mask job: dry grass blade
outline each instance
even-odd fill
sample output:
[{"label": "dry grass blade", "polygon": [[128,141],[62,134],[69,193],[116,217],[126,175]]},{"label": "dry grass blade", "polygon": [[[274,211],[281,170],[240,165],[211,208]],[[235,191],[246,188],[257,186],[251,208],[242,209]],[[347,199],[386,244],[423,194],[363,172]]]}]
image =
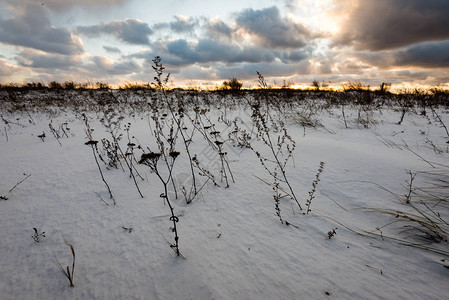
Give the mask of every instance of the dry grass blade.
[{"label": "dry grass blade", "polygon": [[425,159],[420,155],[415,152],[408,147],[406,147],[404,148],[411,152],[417,156],[422,160],[428,164],[433,168],[436,168],[434,164],[433,164],[429,161]]},{"label": "dry grass blade", "polygon": [[[71,274],[69,279],[71,284],[71,287],[74,287],[73,281],[74,275],[75,259],[75,253],[74,248],[72,244],[67,244],[70,246],[72,254],[73,260],[72,265],[72,269]],[[69,273],[69,268],[67,265],[67,270],[68,272],[66,273]]]},{"label": "dry grass blade", "polygon": [[[278,189],[285,194],[280,198],[282,198],[287,197],[291,199],[293,199],[293,196],[286,191],[280,186],[278,186]],[[266,180],[262,179],[263,178],[256,176],[258,175],[251,174],[255,177],[267,185],[271,187],[273,187],[273,183],[271,183]]]},{"label": "dry grass blade", "polygon": [[364,265],[369,268],[379,272],[379,273],[383,275],[383,273],[382,269],[377,268],[369,265],[367,264]]},{"label": "dry grass blade", "polygon": [[335,183],[341,183],[354,182],[370,184],[375,186],[385,191],[386,192],[390,193],[392,195],[402,203],[403,202],[403,198],[399,195],[398,195],[390,190],[386,188],[381,185],[371,181],[350,180],[345,181],[340,181]]},{"label": "dry grass blade", "polygon": [[[447,235],[448,229],[446,224],[435,218],[431,218],[431,216],[417,208],[413,206],[418,213],[419,214],[414,214],[398,211],[387,209],[370,208],[366,208],[367,210],[382,214],[393,216],[398,222],[402,221],[406,222],[404,226],[405,230],[399,233],[411,232],[415,232],[418,237],[420,237],[437,242],[447,241]],[[396,222],[392,222],[388,224],[396,223]]]},{"label": "dry grass blade", "polygon": [[417,248],[449,257],[449,251],[447,251],[433,247],[430,246],[426,244],[422,244],[410,242],[402,239],[383,235],[373,232],[369,232],[365,231],[366,234],[372,235],[373,239],[376,235],[376,237],[380,237],[397,242],[402,245]]},{"label": "dry grass blade", "polygon": [[325,218],[332,221],[346,229],[358,235],[370,238],[375,238],[371,236],[370,235],[368,235],[372,233],[368,232],[363,233],[349,227],[340,222],[333,218],[320,213],[316,210],[314,210],[314,212],[313,216]]},{"label": "dry grass blade", "polygon": [[74,276],[75,258],[75,253],[73,245],[68,243],[66,244],[70,247],[72,254],[72,267],[71,271],[69,266],[67,266],[66,269],[64,269],[59,261],[55,255],[57,263],[60,269],[70,282],[70,287],[74,287]]},{"label": "dry grass blade", "polygon": [[428,163],[435,169],[427,172],[419,172],[425,175],[430,181],[430,185],[423,187],[412,187],[413,179],[417,173],[412,173],[408,171],[411,177],[407,184],[408,194],[402,196],[394,193],[387,189],[375,183],[372,183],[383,190],[389,192],[403,204],[403,208],[399,209],[381,208],[371,208],[365,207],[360,209],[367,210],[373,212],[391,216],[396,220],[387,224],[389,225],[400,222],[403,224],[402,230],[398,233],[402,235],[407,234],[406,238],[422,239],[428,242],[444,243],[448,242],[449,229],[448,214],[448,192],[449,184],[447,166],[439,164],[437,169],[437,164]]},{"label": "dry grass blade", "polygon": [[337,202],[331,197],[327,194],[321,191],[319,192],[326,197],[334,203],[345,211],[347,212],[349,211]]}]

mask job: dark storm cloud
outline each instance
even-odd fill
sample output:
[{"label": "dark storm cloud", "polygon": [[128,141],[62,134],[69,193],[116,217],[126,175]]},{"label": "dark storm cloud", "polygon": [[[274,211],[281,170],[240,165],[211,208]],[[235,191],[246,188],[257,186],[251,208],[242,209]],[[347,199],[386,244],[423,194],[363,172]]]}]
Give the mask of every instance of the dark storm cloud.
[{"label": "dark storm cloud", "polygon": [[431,42],[414,45],[404,49],[373,52],[364,52],[356,53],[355,56],[372,65],[387,69],[397,67],[409,67],[434,68],[449,68],[449,40],[441,42]]},{"label": "dark storm cloud", "polygon": [[153,34],[153,30],[148,26],[148,24],[136,19],[127,19],[123,21],[115,21],[105,24],[96,25],[90,26],[80,26],[76,27],[76,32],[83,34],[89,37],[94,37],[106,34],[112,35],[121,40],[127,43],[132,44],[140,44],[147,45],[149,44],[149,40],[148,36]]},{"label": "dark storm cloud", "polygon": [[[355,8],[351,10],[344,23],[340,33],[335,39],[338,44],[353,45],[360,50],[369,50],[376,51],[401,47],[410,45],[422,42],[444,40],[449,39],[449,0],[379,0],[375,1],[369,0],[360,0]],[[350,5],[354,5],[349,0]]]},{"label": "dark storm cloud", "polygon": [[410,48],[404,51],[400,51],[395,54],[395,64],[399,66],[417,66],[427,68],[436,68],[449,67],[449,40],[443,42],[439,42],[425,43],[410,47]]},{"label": "dark storm cloud", "polygon": [[239,13],[236,18],[236,22],[238,26],[256,38],[258,43],[263,46],[273,48],[298,48],[306,46],[306,41],[310,36],[309,31],[305,27],[286,18],[281,18],[280,13],[277,7],[272,7],[260,10],[247,9]]},{"label": "dark storm cloud", "polygon": [[79,54],[84,52],[82,43],[80,39],[73,35],[67,30],[63,28],[57,28],[53,27],[44,9],[39,5],[30,4],[22,8],[21,12],[7,20],[0,19],[0,42],[11,45],[37,49],[48,52],[68,55]]}]

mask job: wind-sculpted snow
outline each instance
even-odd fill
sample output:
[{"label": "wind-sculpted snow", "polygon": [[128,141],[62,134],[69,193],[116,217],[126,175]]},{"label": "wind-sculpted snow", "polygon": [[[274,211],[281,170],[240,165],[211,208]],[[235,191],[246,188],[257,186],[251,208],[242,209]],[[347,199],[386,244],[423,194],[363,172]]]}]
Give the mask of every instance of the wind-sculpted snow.
[{"label": "wind-sculpted snow", "polygon": [[[0,294],[2,299],[321,299],[327,297],[337,299],[443,299],[447,297],[448,261],[447,225],[437,220],[448,221],[447,198],[448,138],[442,124],[449,124],[447,109],[410,106],[399,126],[402,110],[392,106],[330,105],[306,100],[289,105],[262,104],[259,111],[270,125],[262,136],[257,134],[251,97],[225,100],[213,94],[221,104],[195,105],[193,100],[173,104],[170,108],[156,103],[154,95],[139,101],[124,101],[123,96],[115,95],[120,101],[105,104],[29,106],[14,109],[2,103],[0,135],[0,213]],[[281,163],[285,161],[285,175],[303,210],[286,194],[291,192],[281,180],[274,200],[274,177],[260,161],[262,156],[270,171],[281,173],[265,140],[269,135]],[[72,269],[72,253],[69,243],[76,254],[73,289],[58,265]],[[440,229],[421,227],[422,212]],[[285,132],[295,144],[291,156],[283,145],[288,142]],[[115,206],[97,167],[114,194]],[[175,245],[174,224],[179,244]],[[409,174],[417,174],[411,184]],[[158,174],[166,181],[165,186],[158,178]],[[193,189],[192,173],[197,181]],[[428,209],[419,201],[427,201]],[[440,214],[430,216],[429,211]]]}]

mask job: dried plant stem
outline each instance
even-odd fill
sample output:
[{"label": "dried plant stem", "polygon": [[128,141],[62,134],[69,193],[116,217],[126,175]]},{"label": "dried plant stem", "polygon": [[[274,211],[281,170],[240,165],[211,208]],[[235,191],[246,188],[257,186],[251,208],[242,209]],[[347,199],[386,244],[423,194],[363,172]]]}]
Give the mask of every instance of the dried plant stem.
[{"label": "dried plant stem", "polygon": [[[221,164],[221,168],[220,172],[222,176],[223,179],[224,177],[226,184],[226,188],[230,187],[229,186],[228,175],[228,172],[230,173],[229,174],[231,177],[232,182],[235,183],[235,181],[231,171],[230,168],[229,164],[226,157],[227,153],[223,151],[222,146],[223,148],[223,142],[216,140],[215,143],[218,147],[218,153],[220,158]],[[228,171],[226,171],[226,166],[228,170]]]},{"label": "dried plant stem", "polygon": [[447,127],[442,120],[439,114],[435,111],[433,107],[431,107],[432,112],[435,116],[436,120],[441,124],[441,127],[445,129],[447,137],[449,138],[449,132]]},{"label": "dried plant stem", "polygon": [[345,115],[344,105],[342,105],[342,114],[345,126],[346,129],[348,129],[348,127]]},{"label": "dried plant stem", "polygon": [[8,191],[11,192],[19,185],[31,176],[31,174],[27,174],[25,178],[16,183],[16,185],[13,185],[15,186]]},{"label": "dried plant stem", "polygon": [[[139,162],[141,164],[147,165],[157,176],[163,185],[164,187],[164,192],[159,196],[164,199],[168,205],[171,213],[170,220],[173,224],[172,230],[174,234],[174,243],[169,245],[175,252],[178,256],[182,257],[179,248],[179,239],[177,227],[177,223],[179,222],[179,217],[175,215],[174,208],[168,196],[168,186],[172,178],[172,174],[174,166],[175,161],[180,152],[172,151],[167,156],[160,153],[156,153],[152,152],[144,154],[143,153]],[[167,167],[168,174],[167,178],[164,179],[161,174],[158,167],[158,162],[161,157],[164,159]],[[159,146],[161,151],[165,150],[164,149],[162,142]],[[168,161],[168,156],[170,157],[172,159]]]},{"label": "dried plant stem", "polygon": [[405,115],[407,112],[407,108],[403,107],[402,110],[402,112],[400,120],[397,124],[397,125],[401,125],[404,119]]},{"label": "dried plant stem", "polygon": [[[188,205],[198,193],[196,182],[196,178],[193,165],[192,156],[189,147],[191,139],[192,138],[188,139],[184,134],[183,129],[181,125],[181,119],[184,115],[182,106],[178,112],[180,117],[176,117],[174,109],[171,104],[169,100],[165,91],[165,88],[161,85],[163,93],[165,102],[175,123],[177,127],[177,133],[179,132],[183,141],[186,152],[189,160],[190,168],[192,179],[192,185],[194,193],[192,199],[185,199]],[[157,69],[159,68],[162,73],[163,69],[162,64],[158,65],[161,61],[153,61],[156,65],[152,67],[158,75]],[[176,193],[176,189],[173,182],[173,185]],[[155,81],[160,82],[160,79]],[[168,74],[167,77],[168,78],[170,74]]]},{"label": "dried plant stem", "polygon": [[72,267],[71,271],[69,266],[67,266],[66,269],[64,269],[56,257],[56,260],[61,270],[70,282],[70,287],[74,287],[74,276],[75,258],[75,253],[74,248],[72,244],[66,244],[70,247],[72,254],[72,259],[73,259],[72,263]]},{"label": "dried plant stem", "polygon": [[310,192],[309,190],[309,198],[306,202],[307,210],[306,214],[307,214],[311,211],[310,207],[313,199],[315,198],[315,194],[316,188],[320,180],[320,174],[323,172],[324,168],[324,162],[320,162],[320,164],[318,170],[316,174],[315,179],[312,184],[312,188]]},{"label": "dried plant stem", "polygon": [[280,205],[280,200],[282,197],[282,196],[279,192],[279,183],[277,182],[275,177],[275,181],[272,188],[274,193],[273,197],[275,204],[275,210],[276,214],[279,218],[281,223],[284,224],[284,220],[282,219]]},{"label": "dried plant stem", "polygon": [[108,206],[110,205],[102,198],[102,196],[98,193],[95,194],[99,197],[99,198],[101,202],[102,202]]},{"label": "dried plant stem", "polygon": [[267,130],[266,133],[267,139],[269,142],[269,147],[277,164],[278,165],[284,180],[284,183],[288,186],[291,195],[297,204],[300,210],[302,210],[302,208],[287,178],[286,172],[283,164],[279,161],[278,155],[279,154],[275,152],[273,143],[269,134]]},{"label": "dried plant stem", "polygon": [[413,181],[416,175],[410,171],[408,171],[408,172],[410,176],[410,182],[406,182],[408,183],[408,192],[405,196],[405,202],[408,204],[410,204],[411,199],[411,195],[413,191]]},{"label": "dried plant stem", "polygon": [[[302,207],[299,202],[287,177],[285,168],[289,158],[292,157],[292,154],[295,147],[295,143],[291,137],[288,134],[282,121],[276,122],[274,121],[269,112],[270,109],[268,99],[266,99],[266,112],[262,113],[261,110],[261,105],[260,101],[253,103],[248,102],[252,110],[252,119],[258,131],[257,135],[265,144],[269,148],[273,158],[268,159],[262,156],[259,151],[250,146],[250,148],[257,156],[262,165],[271,176],[276,177],[275,179],[286,184],[289,190],[288,196],[297,203],[300,210],[302,210]],[[277,143],[274,143],[270,131],[274,128],[283,133],[277,137]],[[282,163],[280,160],[280,156],[282,159],[283,153],[283,147],[288,153]],[[270,169],[266,162],[270,162],[275,165],[274,170]],[[278,177],[277,168],[282,175],[282,178]]]},{"label": "dried plant stem", "polygon": [[[132,145],[129,147],[131,151],[128,156],[130,157],[129,168],[130,171],[130,175],[134,182],[139,194],[142,197],[140,198],[144,198],[143,194],[142,194],[140,189],[137,183],[133,170],[134,166],[133,165],[134,149]],[[126,161],[126,157],[125,155],[125,159]]]},{"label": "dried plant stem", "polygon": [[[130,166],[130,165],[126,158],[126,152],[125,154],[119,145],[118,140],[117,141],[114,137],[114,141],[116,144],[117,150],[119,151],[121,156],[123,157],[128,168],[131,169],[131,168],[134,169],[135,172],[139,178],[143,181],[144,179],[140,174],[135,166]],[[120,159],[119,162],[121,165]],[[122,167],[123,169],[123,166]]]},{"label": "dried plant stem", "polygon": [[108,190],[110,198],[113,202],[115,206],[116,204],[116,202],[114,197],[108,184],[105,179],[102,171],[100,165],[96,156],[96,147],[97,141],[92,141],[92,140],[86,143],[86,144],[91,146],[94,158],[100,173],[102,180],[106,186]]},{"label": "dried plant stem", "polygon": [[62,145],[60,141],[60,136],[58,132],[56,131],[52,125],[52,120],[49,124],[50,131],[51,131],[55,138],[58,142],[61,147],[62,147]]},{"label": "dried plant stem", "polygon": [[179,222],[179,218],[175,215],[174,210],[174,208],[171,203],[168,196],[168,187],[167,189],[168,182],[164,181],[160,175],[158,171],[156,174],[158,175],[159,179],[163,182],[164,188],[164,197],[169,207],[171,213],[170,220],[172,221],[173,225],[173,229],[172,229],[175,236],[174,238],[175,242],[175,243],[171,245],[171,248],[175,251],[178,256],[180,256],[179,245],[179,239],[177,227],[177,223]]}]

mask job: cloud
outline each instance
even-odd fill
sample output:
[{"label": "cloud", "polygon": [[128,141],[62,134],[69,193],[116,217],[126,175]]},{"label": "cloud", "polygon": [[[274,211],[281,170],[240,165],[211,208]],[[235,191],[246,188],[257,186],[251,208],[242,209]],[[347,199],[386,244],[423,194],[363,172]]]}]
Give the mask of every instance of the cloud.
[{"label": "cloud", "polygon": [[205,26],[206,31],[208,36],[211,38],[216,39],[222,37],[230,40],[232,36],[232,34],[234,30],[220,19],[213,19],[208,22]]},{"label": "cloud", "polygon": [[400,50],[389,50],[374,52],[358,52],[353,55],[372,65],[386,69],[398,67],[417,67],[430,69],[449,68],[449,40],[441,42],[430,42],[417,44]]},{"label": "cloud", "polygon": [[296,50],[292,51],[282,52],[282,54],[280,56],[281,61],[285,63],[299,62],[304,60],[310,57],[310,54],[305,51],[301,50]]},{"label": "cloud", "polygon": [[[344,45],[354,45],[356,49],[376,51],[397,48],[411,45],[416,43],[449,39],[449,1],[445,0],[382,0],[374,1],[370,0],[348,1],[334,1],[340,9],[335,11],[336,17],[345,16],[339,33],[334,39],[337,44]],[[347,3],[344,7],[341,7],[341,2]],[[341,9],[347,10],[345,14]]]},{"label": "cloud", "polygon": [[271,48],[300,48],[305,46],[307,41],[310,37],[310,33],[304,26],[286,18],[281,18],[278,8],[273,6],[272,7],[260,10],[247,9],[239,13],[236,18],[236,22],[239,27],[255,38],[256,42],[260,45]]},{"label": "cloud", "polygon": [[257,77],[256,72],[258,71],[262,73],[266,79],[280,76],[284,78],[290,77],[300,73],[302,75],[310,73],[310,66],[308,61],[303,61],[296,64],[259,63],[236,63],[232,64],[222,63],[217,63],[209,66],[193,65],[180,69],[178,73],[173,76],[176,80],[186,81],[195,84],[200,84],[194,80],[206,81],[212,84],[210,81],[220,81],[235,77],[243,81],[245,86],[258,83],[253,82]]},{"label": "cloud", "polygon": [[37,69],[52,69],[67,70],[74,66],[81,64],[81,59],[77,56],[72,56],[57,54],[45,53],[45,52],[26,49],[20,52],[15,58],[19,66],[32,68]]},{"label": "cloud", "polygon": [[63,28],[57,28],[52,25],[44,9],[40,5],[30,4],[21,8],[24,10],[6,20],[0,18],[0,42],[16,46],[31,48],[48,52],[68,55],[79,54],[84,52],[82,41],[77,36],[73,35],[67,30]]},{"label": "cloud", "polygon": [[244,63],[230,66],[223,64],[217,66],[216,68],[217,78],[229,78],[236,77],[240,79],[246,79],[244,80],[253,79],[256,77],[256,72],[260,72],[265,78],[272,77],[287,77],[292,76],[296,74],[310,74],[310,65],[308,61],[302,61],[302,62],[295,64],[262,63],[250,63],[252,64]]},{"label": "cloud", "polygon": [[248,63],[273,62],[277,59],[285,63],[298,62],[307,59],[309,54],[303,51],[283,51],[250,46],[242,47],[235,44],[224,43],[209,39],[201,39],[196,42],[189,42],[184,39],[179,39],[167,43],[164,48],[167,52],[168,56],[166,57],[167,61],[173,64],[186,65],[197,63],[209,63],[214,62],[237,63],[245,62]]},{"label": "cloud", "polygon": [[443,68],[441,67],[449,68],[449,40],[442,42],[435,42],[425,43],[413,46],[403,51],[400,51],[395,54],[395,65],[402,66],[417,66],[425,68]]},{"label": "cloud", "polygon": [[224,62],[232,63],[246,61],[252,62],[265,61],[272,61],[276,58],[271,50],[255,48],[242,48],[237,45],[223,43],[209,39],[203,39],[193,42],[189,42],[184,39],[177,39],[172,41],[156,43],[152,46],[156,49],[152,52],[156,52],[163,57],[166,63],[177,66],[188,65],[199,63]]},{"label": "cloud", "polygon": [[153,34],[153,30],[149,26],[148,24],[141,21],[137,19],[126,19],[123,21],[115,21],[105,24],[96,25],[90,26],[79,26],[74,30],[78,33],[83,34],[89,37],[94,37],[99,36],[105,34],[113,35],[118,39],[130,44],[135,44],[148,45],[150,42],[148,36]]},{"label": "cloud", "polygon": [[96,72],[100,74],[117,75],[123,75],[136,73],[141,71],[141,67],[135,62],[131,60],[124,60],[115,62],[107,57],[101,56],[93,56],[91,59],[91,64],[85,68],[90,71]]},{"label": "cloud", "polygon": [[108,52],[111,53],[116,53],[120,54],[121,52],[121,50],[117,47],[115,47],[103,46],[103,49]]},{"label": "cloud", "polygon": [[233,43],[225,43],[220,41],[209,39],[200,39],[196,41],[188,41],[184,39],[178,39],[169,41],[158,41],[152,44],[152,49],[143,51],[126,56],[126,58],[144,59],[146,65],[151,65],[153,58],[157,55],[162,57],[164,65],[171,68],[179,69],[198,65],[202,68],[212,67],[216,64],[225,64],[230,65],[243,64],[260,64],[285,65],[291,64],[292,65],[307,61],[310,56],[310,52],[305,50],[280,50],[251,46],[243,46]]},{"label": "cloud", "polygon": [[17,73],[20,68],[8,62],[5,58],[1,57],[0,58],[0,78],[4,78],[3,77],[7,78],[12,74]]},{"label": "cloud", "polygon": [[163,30],[168,29],[174,33],[183,34],[190,33],[194,33],[195,29],[199,26],[199,18],[189,17],[184,16],[180,15],[176,15],[174,16],[175,20],[170,22],[162,22],[154,24],[153,28],[157,31],[158,30]]},{"label": "cloud", "polygon": [[203,67],[195,65],[194,65],[181,69],[178,75],[177,73],[177,77],[181,78],[181,77],[187,80],[214,80],[216,76],[214,68],[210,67]]},{"label": "cloud", "polygon": [[[77,77],[76,79],[81,81],[87,78],[93,78],[104,79],[105,75],[109,75],[108,81],[116,81],[115,75],[128,75],[140,72],[143,68],[131,59],[120,59],[115,61],[103,56],[89,56],[87,61],[83,61],[81,56],[71,56],[56,54],[51,54],[40,51],[30,50],[23,50],[15,58],[17,66],[8,65],[8,69],[17,68],[27,69],[39,74],[43,78],[50,78],[53,80],[59,80]],[[2,67],[0,59],[0,72]]]},{"label": "cloud", "polygon": [[296,10],[297,5],[296,0],[284,0],[286,8],[290,11],[293,12]]},{"label": "cloud", "polygon": [[199,23],[197,19],[177,15],[173,17],[175,17],[175,21],[170,22],[170,29],[174,32],[179,33],[192,32]]},{"label": "cloud", "polygon": [[423,81],[429,78],[429,73],[424,71],[414,72],[413,72],[409,70],[402,70],[400,71],[396,71],[394,72],[395,76],[403,80],[408,80],[406,81],[413,80],[413,81],[418,80]]}]

